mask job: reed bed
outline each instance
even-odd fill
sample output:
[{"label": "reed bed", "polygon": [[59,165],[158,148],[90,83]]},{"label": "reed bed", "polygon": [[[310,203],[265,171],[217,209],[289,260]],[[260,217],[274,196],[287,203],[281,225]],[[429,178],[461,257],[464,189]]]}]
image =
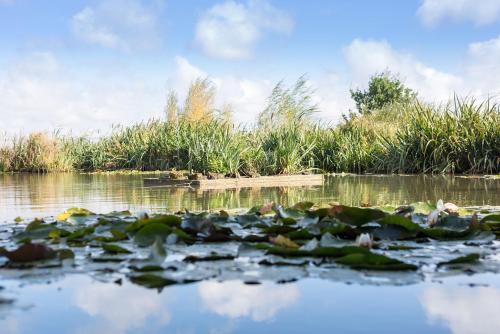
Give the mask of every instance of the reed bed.
[{"label": "reed bed", "polygon": [[243,129],[223,121],[192,122],[182,119],[171,121],[154,120],[130,126],[115,128],[110,134],[98,138],[67,136],[39,133],[2,140],[0,146],[0,171],[11,172],[92,171],[129,169],[145,171],[174,169],[205,173],[212,172],[230,175],[270,175],[314,172],[397,173],[434,173],[495,174],[500,172],[500,106],[488,100],[479,102],[472,99],[457,99],[445,105],[437,106],[417,102],[403,105],[393,105],[368,115],[360,115],[348,118],[336,126],[325,126],[295,119],[271,127],[248,129]]}]

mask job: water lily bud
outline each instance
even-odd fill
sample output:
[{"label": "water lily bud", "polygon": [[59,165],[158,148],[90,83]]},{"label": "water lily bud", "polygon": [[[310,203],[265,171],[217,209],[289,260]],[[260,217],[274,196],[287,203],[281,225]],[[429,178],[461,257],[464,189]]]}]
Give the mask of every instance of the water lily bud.
[{"label": "water lily bud", "polygon": [[361,233],[356,239],[356,244],[358,247],[371,248],[372,248],[373,244],[373,241],[369,233]]}]

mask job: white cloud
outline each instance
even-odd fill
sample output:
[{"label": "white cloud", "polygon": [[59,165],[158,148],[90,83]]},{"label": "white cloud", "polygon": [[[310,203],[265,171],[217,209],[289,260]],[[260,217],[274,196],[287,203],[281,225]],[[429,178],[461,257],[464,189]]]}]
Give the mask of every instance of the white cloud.
[{"label": "white cloud", "polygon": [[500,290],[491,287],[479,288],[463,288],[454,290],[450,289],[432,288],[425,291],[421,300],[430,321],[444,321],[453,334],[466,334],[479,333],[483,334],[494,333],[498,333],[500,326],[500,317],[498,317],[497,312],[500,308]]},{"label": "white cloud", "polygon": [[456,75],[440,71],[419,61],[411,54],[395,50],[385,41],[377,41],[356,39],[344,49],[344,53],[345,59],[349,67],[351,78],[354,86],[365,85],[368,81],[370,76],[374,74],[389,70],[393,73],[398,73],[406,85],[418,91],[420,96],[432,100],[445,100],[452,96],[455,90],[461,90],[462,78]]},{"label": "white cloud", "polygon": [[204,13],[198,22],[196,28],[195,43],[206,54],[211,57],[227,59],[240,59],[249,58],[252,56],[255,45],[265,32],[287,33],[291,32],[293,25],[293,21],[287,13],[274,7],[267,0],[249,0],[245,3],[228,0],[226,2],[214,5]]},{"label": "white cloud", "polygon": [[[174,57],[174,70],[170,74],[159,64],[155,75],[137,71],[122,64],[113,68],[103,64],[96,64],[83,72],[81,66],[70,61],[63,62],[50,52],[36,52],[27,56],[19,57],[0,69],[0,122],[2,131],[16,132],[21,131],[25,132],[58,128],[80,132],[91,129],[108,130],[112,124],[128,124],[142,121],[155,117],[162,117],[167,88],[172,88],[179,92],[179,99],[183,101],[190,83],[198,77],[209,77],[217,87],[216,107],[221,107],[225,103],[231,104],[235,113],[233,118],[237,123],[250,124],[254,122],[258,113],[264,109],[269,95],[279,78],[264,77],[258,78],[234,75],[221,75],[199,67],[182,57]],[[419,92],[420,97],[429,101],[442,102],[453,96],[454,91],[460,95],[472,95],[483,98],[489,95],[500,96],[500,81],[496,80],[500,75],[500,36],[489,40],[470,44],[461,64],[454,73],[444,72],[423,62],[411,54],[394,48],[388,42],[356,39],[344,48],[344,56],[347,67],[344,72],[332,71],[320,72],[310,78],[310,84],[316,92],[314,99],[322,111],[316,117],[329,121],[336,121],[353,106],[348,88],[365,87],[371,75],[388,69],[399,74],[404,83]]]},{"label": "white cloud", "polygon": [[168,81],[169,86],[181,95],[181,99],[184,99],[190,84],[195,80],[199,78],[205,78],[209,76],[206,72],[190,63],[186,58],[180,56],[176,56],[174,60],[176,65],[174,74]]},{"label": "white cloud", "polygon": [[250,317],[255,321],[264,321],[272,319],[280,310],[289,307],[297,302],[300,296],[299,288],[295,284],[280,285],[268,282],[258,285],[247,285],[240,281],[228,281],[222,282],[206,281],[198,284],[198,292],[205,306],[213,312],[221,316],[225,316],[231,318]]},{"label": "white cloud", "polygon": [[498,78],[500,75],[500,35],[496,38],[485,41],[469,44],[465,69],[465,74],[472,85],[467,93],[481,95],[492,94],[498,96],[500,95],[500,82]]},{"label": "white cloud", "polygon": [[95,44],[103,47],[127,51],[144,48],[150,48],[157,44],[159,40],[156,30],[157,22],[157,12],[158,8],[146,6],[141,0],[105,0],[94,6],[88,6],[83,9],[72,17],[71,23],[74,34],[82,40],[90,44]]},{"label": "white cloud", "polygon": [[478,25],[482,25],[495,22],[500,19],[500,0],[424,0],[417,13],[425,24],[430,26],[435,25],[441,21],[448,19],[455,21],[471,21]]},{"label": "white cloud", "polygon": [[164,92],[159,84],[155,84],[151,78],[145,79],[122,68],[118,71],[103,69],[89,69],[85,75],[76,73],[59,61],[51,52],[36,52],[13,62],[0,73],[0,121],[2,131],[16,132],[21,131],[25,132],[60,128],[77,132],[89,129],[109,129],[111,124],[123,124],[141,121],[161,114],[164,101]]}]

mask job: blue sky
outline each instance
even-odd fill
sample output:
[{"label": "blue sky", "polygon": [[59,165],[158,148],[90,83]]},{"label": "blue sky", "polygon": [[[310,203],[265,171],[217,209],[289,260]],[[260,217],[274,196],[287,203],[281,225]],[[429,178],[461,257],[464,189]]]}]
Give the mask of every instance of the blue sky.
[{"label": "blue sky", "polygon": [[221,1],[141,0],[0,0],[0,130],[11,132],[61,128],[78,132],[93,129],[107,129],[113,124],[126,124],[161,116],[166,94],[169,89],[177,90],[182,99],[190,82],[198,76],[209,76],[218,88],[217,104],[231,103],[237,123],[250,124],[263,107],[274,84],[282,79],[290,83],[303,73],[307,75],[321,111],[318,118],[334,122],[353,105],[348,92],[350,87],[363,87],[372,73],[389,70],[397,74],[425,100],[442,103],[455,93],[484,97],[500,93],[500,0],[331,1],[239,0]]}]

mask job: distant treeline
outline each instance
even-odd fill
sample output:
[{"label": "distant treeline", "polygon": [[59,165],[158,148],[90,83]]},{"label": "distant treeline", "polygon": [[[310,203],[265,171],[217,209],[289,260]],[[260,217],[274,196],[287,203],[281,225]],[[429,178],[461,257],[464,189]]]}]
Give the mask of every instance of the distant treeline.
[{"label": "distant treeline", "polygon": [[274,88],[266,108],[260,114],[255,126],[250,129],[232,125],[232,106],[226,105],[219,109],[214,108],[214,87],[207,79],[194,81],[183,106],[179,106],[175,92],[169,93],[165,110],[165,120],[151,120],[147,122],[114,129],[111,134],[97,138],[66,136],[55,134],[38,133],[12,138],[5,138],[0,146],[0,172],[102,171],[126,169],[143,170],[185,170],[204,173],[212,172],[230,175],[269,175],[308,172],[405,173],[444,173],[495,174],[500,172],[500,107],[490,100],[480,101],[456,98],[445,105],[437,106],[419,101],[416,94],[394,77],[384,73],[373,76],[366,91],[350,91],[358,110],[345,116],[342,122],[335,126],[325,126],[311,119],[317,107],[311,102],[311,95],[304,78],[300,78],[293,87],[285,87],[281,82]]}]

